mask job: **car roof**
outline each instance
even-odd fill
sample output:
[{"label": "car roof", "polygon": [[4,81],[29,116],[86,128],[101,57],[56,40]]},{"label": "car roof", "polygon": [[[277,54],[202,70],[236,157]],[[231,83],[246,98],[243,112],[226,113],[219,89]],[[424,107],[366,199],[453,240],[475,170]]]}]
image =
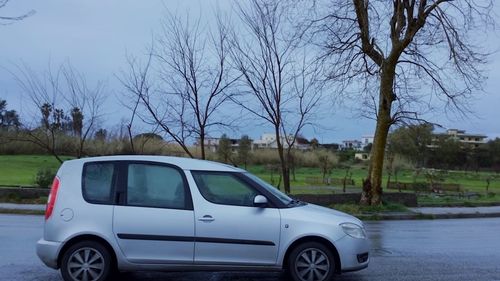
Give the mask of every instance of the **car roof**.
[{"label": "car roof", "polygon": [[78,159],[68,160],[64,162],[73,162],[71,163],[79,162],[83,163],[99,161],[147,161],[171,164],[179,167],[184,170],[192,170],[213,171],[236,172],[244,172],[245,170],[236,167],[221,163],[212,161],[189,158],[182,157],[162,156],[140,155],[121,155],[117,156],[107,156],[91,157]]}]

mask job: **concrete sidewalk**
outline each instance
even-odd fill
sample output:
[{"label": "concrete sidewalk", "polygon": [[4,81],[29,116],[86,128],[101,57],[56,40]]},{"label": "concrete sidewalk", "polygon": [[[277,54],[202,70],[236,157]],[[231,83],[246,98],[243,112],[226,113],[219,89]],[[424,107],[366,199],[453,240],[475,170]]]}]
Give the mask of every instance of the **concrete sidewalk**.
[{"label": "concrete sidewalk", "polygon": [[427,214],[431,215],[454,214],[494,214],[496,213],[500,214],[500,206],[493,206],[489,207],[430,207],[408,208],[412,211],[416,213]]},{"label": "concrete sidewalk", "polygon": [[492,206],[490,207],[425,207],[409,208],[408,212],[375,213],[371,214],[365,214],[357,215],[358,218],[365,220],[404,220],[427,219],[452,219],[475,218],[491,218],[500,217],[500,206]]},{"label": "concrete sidewalk", "polygon": [[4,209],[11,210],[17,210],[36,211],[45,211],[45,204],[25,204],[5,203],[0,203],[0,210]]}]

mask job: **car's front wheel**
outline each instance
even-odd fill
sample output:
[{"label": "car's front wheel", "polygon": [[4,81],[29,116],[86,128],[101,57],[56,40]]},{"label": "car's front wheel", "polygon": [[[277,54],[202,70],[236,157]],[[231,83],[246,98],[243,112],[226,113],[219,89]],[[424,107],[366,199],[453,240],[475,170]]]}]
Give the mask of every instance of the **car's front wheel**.
[{"label": "car's front wheel", "polygon": [[108,280],[111,274],[112,264],[112,260],[111,255],[105,247],[99,243],[94,241],[82,241],[68,248],[62,259],[61,266],[61,272],[62,276],[65,281],[101,281]]},{"label": "car's front wheel", "polygon": [[316,242],[307,242],[302,244],[301,244],[291,251],[288,261],[288,272],[294,281],[327,281],[332,279],[335,271],[335,258],[331,250],[323,244]]}]

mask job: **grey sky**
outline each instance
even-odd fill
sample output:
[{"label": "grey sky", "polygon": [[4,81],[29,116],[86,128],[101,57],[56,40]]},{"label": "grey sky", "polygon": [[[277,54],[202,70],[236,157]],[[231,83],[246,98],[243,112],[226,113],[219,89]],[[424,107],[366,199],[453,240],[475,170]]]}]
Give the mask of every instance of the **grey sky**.
[{"label": "grey sky", "polygon": [[[108,80],[108,94],[106,116],[108,126],[118,123],[121,118],[126,116],[115,100],[121,89],[113,75],[125,67],[125,52],[138,55],[142,54],[156,31],[165,8],[174,12],[184,13],[188,10],[195,18],[203,11],[202,16],[211,17],[214,5],[218,5],[223,9],[229,7],[230,0],[163,0],[149,0],[145,1],[133,0],[43,0],[12,0],[5,9],[0,10],[0,15],[16,15],[34,9],[35,15],[20,22],[0,27],[0,37],[2,41],[0,48],[0,66],[10,68],[12,64],[23,61],[34,69],[41,71],[47,67],[49,60],[55,65],[67,59],[78,69],[87,74],[89,80]],[[500,52],[492,55],[488,74],[489,78],[485,88],[487,93],[480,96],[474,107],[479,117],[462,120],[449,120],[443,115],[436,115],[431,121],[441,124],[448,128],[460,128],[473,132],[486,134],[490,137],[500,136],[500,94]],[[322,142],[340,141],[344,139],[357,139],[374,131],[373,121],[356,118],[351,109],[332,107],[331,112],[319,118],[322,129],[315,130],[309,129],[303,133],[309,138],[316,137]],[[0,97],[7,100],[10,108],[18,110],[24,118],[28,113],[26,104],[10,74],[0,67]],[[255,138],[271,128],[265,129],[260,126],[249,125],[240,130]],[[500,49],[500,37],[497,30],[488,37],[488,45]],[[500,14],[500,4],[495,7],[496,14]],[[237,137],[240,132],[231,133]]]}]

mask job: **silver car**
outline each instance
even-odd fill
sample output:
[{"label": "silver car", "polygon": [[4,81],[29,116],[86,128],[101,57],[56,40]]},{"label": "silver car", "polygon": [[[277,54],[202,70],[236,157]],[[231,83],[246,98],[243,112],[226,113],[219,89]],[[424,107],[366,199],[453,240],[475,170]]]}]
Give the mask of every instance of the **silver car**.
[{"label": "silver car", "polygon": [[67,161],[61,166],[53,183],[47,205],[43,238],[37,242],[37,255],[49,267],[59,269],[65,281],[98,281],[107,280],[118,271],[192,271],[203,270],[218,271],[225,270],[234,271],[285,270],[293,281],[320,281],[332,279],[335,274],[367,268],[369,261],[369,245],[362,222],[354,217],[337,211],[292,199],[260,179],[244,170],[214,162],[174,157],[152,156],[112,156],[80,159]]}]

